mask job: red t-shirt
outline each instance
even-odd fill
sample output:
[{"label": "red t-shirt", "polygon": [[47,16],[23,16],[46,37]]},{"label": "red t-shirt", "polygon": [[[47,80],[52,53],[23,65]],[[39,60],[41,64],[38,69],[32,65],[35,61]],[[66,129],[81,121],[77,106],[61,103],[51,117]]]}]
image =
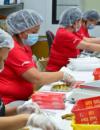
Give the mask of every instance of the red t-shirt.
[{"label": "red t-shirt", "polygon": [[81,26],[80,30],[76,33],[78,37],[79,36],[81,38],[85,37],[89,38],[90,36],[87,28],[83,26]]},{"label": "red t-shirt", "polygon": [[31,95],[33,91],[33,87],[31,83],[25,80],[22,76],[22,74],[28,70],[29,69],[33,67],[36,67],[36,65],[34,61],[32,59],[32,55],[31,48],[28,46],[22,46],[24,47],[20,46],[15,40],[15,47],[11,50],[5,63],[5,65],[4,69],[0,74],[0,95],[4,103],[6,104],[13,101],[18,100],[27,100],[30,95]]},{"label": "red t-shirt", "polygon": [[77,45],[79,44],[81,40],[80,38],[76,36],[77,35],[68,31],[64,28],[59,28],[54,39],[53,43],[51,47],[49,60],[46,68],[47,71],[58,71],[62,66],[66,66],[69,62],[69,58],[73,58],[77,57],[78,54],[80,54],[79,51],[79,49],[76,49]]}]

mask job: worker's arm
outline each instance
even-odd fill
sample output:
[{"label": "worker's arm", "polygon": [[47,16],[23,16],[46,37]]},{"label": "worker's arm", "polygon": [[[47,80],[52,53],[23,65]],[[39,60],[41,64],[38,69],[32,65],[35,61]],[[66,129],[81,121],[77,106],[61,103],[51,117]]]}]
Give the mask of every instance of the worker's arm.
[{"label": "worker's arm", "polygon": [[93,43],[100,44],[100,37],[96,38],[90,38],[84,37],[83,40],[87,42]]},{"label": "worker's arm", "polygon": [[23,74],[22,76],[28,81],[32,83],[35,83],[38,87],[38,85],[42,85],[47,84],[58,81],[58,80],[62,80],[63,78],[63,74],[64,76],[63,72],[58,71],[60,72],[39,72],[36,68],[32,68],[28,70],[24,73]]},{"label": "worker's arm", "polygon": [[82,50],[86,50],[96,52],[94,51],[99,52],[100,52],[100,44],[87,42],[83,40],[78,44],[77,48]]},{"label": "worker's arm", "polygon": [[0,130],[17,130],[23,128],[21,127],[25,127],[27,122],[30,115],[26,114],[20,114],[22,115],[18,115],[9,117],[0,117]]}]

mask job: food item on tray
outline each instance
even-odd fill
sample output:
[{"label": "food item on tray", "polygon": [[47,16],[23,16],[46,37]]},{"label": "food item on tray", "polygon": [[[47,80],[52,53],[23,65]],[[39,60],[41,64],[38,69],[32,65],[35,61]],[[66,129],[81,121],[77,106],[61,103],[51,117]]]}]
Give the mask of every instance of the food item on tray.
[{"label": "food item on tray", "polygon": [[71,87],[64,83],[60,84],[58,84],[52,85],[54,86],[50,89],[53,91],[68,91],[70,88]]},{"label": "food item on tray", "polygon": [[34,128],[30,127],[25,127],[19,130],[43,130],[41,128],[35,127]]},{"label": "food item on tray", "polygon": [[70,114],[66,114],[61,116],[62,119],[71,120],[72,120],[73,114],[71,112]]},{"label": "food item on tray", "polygon": [[24,128],[18,130],[30,130],[30,128],[28,127],[24,127]]}]

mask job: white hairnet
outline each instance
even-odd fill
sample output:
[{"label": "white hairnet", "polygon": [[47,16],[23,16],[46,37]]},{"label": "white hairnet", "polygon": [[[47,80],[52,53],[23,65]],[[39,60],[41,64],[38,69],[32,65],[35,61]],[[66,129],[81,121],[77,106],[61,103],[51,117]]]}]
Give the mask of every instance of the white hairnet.
[{"label": "white hairnet", "polygon": [[76,21],[82,18],[82,13],[80,9],[79,8],[71,7],[73,8],[69,8],[69,9],[64,11],[61,15],[59,22],[59,24],[66,27],[67,26],[72,26],[75,22]]},{"label": "white hairnet", "polygon": [[83,15],[83,19],[86,20],[97,20],[97,22],[100,18],[100,17],[99,13],[95,10],[88,10],[90,11],[86,11]]},{"label": "white hairnet", "polygon": [[43,19],[41,15],[36,12],[32,10],[28,10],[24,9],[25,10],[21,10],[17,12],[10,14],[7,18],[7,20],[6,20],[9,33],[13,35],[14,34],[18,34],[32,28],[33,27],[38,26],[36,25],[41,25],[41,24],[43,21]]},{"label": "white hairnet", "polygon": [[1,29],[0,30],[0,48],[6,47],[12,49],[14,47],[14,43],[13,39],[8,33]]}]

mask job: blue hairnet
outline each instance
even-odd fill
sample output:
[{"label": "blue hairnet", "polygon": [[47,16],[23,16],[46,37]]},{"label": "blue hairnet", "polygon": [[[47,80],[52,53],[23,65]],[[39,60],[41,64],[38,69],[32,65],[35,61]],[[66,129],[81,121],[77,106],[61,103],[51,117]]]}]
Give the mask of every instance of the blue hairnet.
[{"label": "blue hairnet", "polygon": [[82,18],[82,13],[80,9],[79,8],[71,7],[73,8],[69,8],[69,9],[64,11],[61,15],[59,22],[59,24],[66,27],[67,26],[72,26],[75,22],[76,21]]},{"label": "blue hairnet", "polygon": [[83,15],[83,19],[86,20],[97,20],[97,22],[100,18],[100,16],[98,12],[94,10],[88,10],[90,11],[86,11]]},{"label": "blue hairnet", "polygon": [[0,30],[0,48],[3,48],[4,47],[12,49],[14,47],[14,43],[13,39],[8,33],[1,29]]},{"label": "blue hairnet", "polygon": [[21,10],[17,12],[13,13],[8,16],[6,21],[7,25],[7,26],[9,33],[13,35],[14,34],[18,34],[34,27],[38,25],[42,25],[41,24],[43,21],[43,19],[41,15],[36,12],[32,10],[28,10],[24,9],[25,10]]}]

